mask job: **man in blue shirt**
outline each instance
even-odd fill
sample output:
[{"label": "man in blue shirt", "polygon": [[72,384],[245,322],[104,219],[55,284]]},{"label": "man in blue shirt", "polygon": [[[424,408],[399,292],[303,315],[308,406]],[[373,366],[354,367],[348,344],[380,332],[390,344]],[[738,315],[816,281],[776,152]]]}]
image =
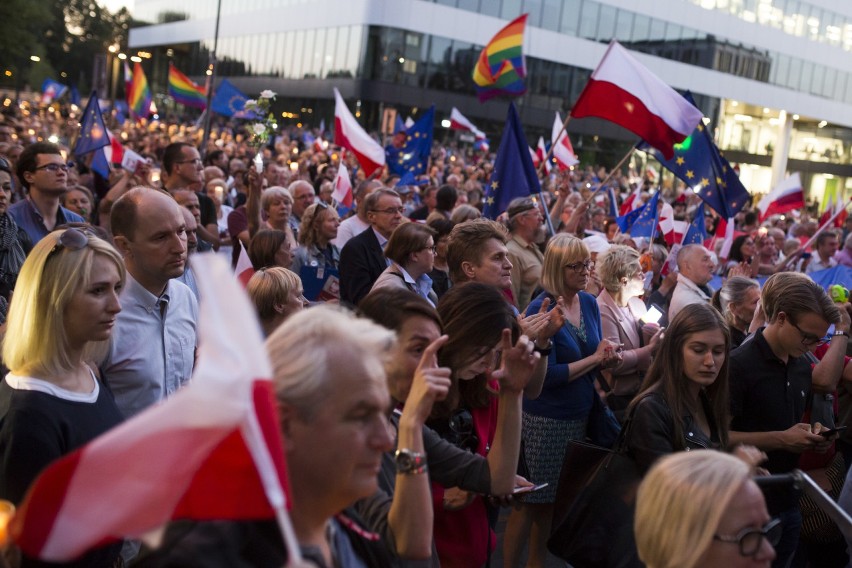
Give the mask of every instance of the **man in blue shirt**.
[{"label": "man in blue shirt", "polygon": [[21,154],[16,169],[18,177],[28,193],[27,199],[10,206],[8,212],[19,226],[27,233],[34,245],[57,227],[70,222],[85,223],[83,218],[60,205],[60,198],[67,190],[68,168],[57,145],[46,142],[37,142],[26,147]]}]

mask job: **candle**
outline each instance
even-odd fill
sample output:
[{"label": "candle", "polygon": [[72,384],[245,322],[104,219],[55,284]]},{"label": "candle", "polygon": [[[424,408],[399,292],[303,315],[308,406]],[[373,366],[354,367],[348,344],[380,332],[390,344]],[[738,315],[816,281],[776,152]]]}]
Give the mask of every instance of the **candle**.
[{"label": "candle", "polygon": [[0,500],[0,550],[6,547],[9,543],[8,526],[15,512],[15,507],[10,501]]}]

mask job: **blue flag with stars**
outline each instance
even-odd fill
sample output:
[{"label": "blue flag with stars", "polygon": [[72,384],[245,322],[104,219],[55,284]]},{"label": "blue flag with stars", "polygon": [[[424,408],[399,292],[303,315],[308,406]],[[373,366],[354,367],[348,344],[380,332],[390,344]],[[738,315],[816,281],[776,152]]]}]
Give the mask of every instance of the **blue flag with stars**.
[{"label": "blue flag with stars", "polygon": [[695,244],[703,244],[708,237],[705,224],[705,203],[703,200],[696,209],[692,220],[682,241],[682,245]]},{"label": "blue flag with stars", "polygon": [[608,217],[618,218],[618,207],[616,194],[613,187],[609,186],[607,189],[608,195],[609,206]]},{"label": "blue flag with stars", "polygon": [[512,199],[541,193],[540,181],[530,155],[528,143],[522,129],[518,113],[514,103],[510,103],[507,120],[495,160],[490,180],[485,192],[483,214],[486,218],[495,219],[506,210]]},{"label": "blue flag with stars", "polygon": [[[669,161],[657,150],[642,141],[638,146],[641,150],[652,153],[658,161],[695,191],[707,204],[724,218],[729,218],[741,210],[750,198],[750,194],[744,187],[727,161],[720,153],[710,136],[703,122],[700,120],[694,131],[683,142],[674,145],[674,156]],[[693,106],[697,106],[690,92],[686,92],[684,96]]]},{"label": "blue flag with stars", "polygon": [[425,174],[431,152],[432,146],[435,109],[433,104],[428,111],[409,128],[398,131],[406,135],[404,146],[398,147],[391,144],[386,147],[386,161],[389,171],[394,174],[402,176],[408,173],[415,175]]},{"label": "blue flag with stars", "polygon": [[106,128],[98,102],[97,93],[93,92],[89,99],[84,111],[81,123],[81,129],[79,137],[74,148],[74,154],[78,156],[92,152],[110,144]]},{"label": "blue flag with stars", "polygon": [[656,231],[656,227],[659,220],[658,204],[661,192],[657,191],[643,207],[639,209],[639,213],[635,220],[629,228],[629,233],[631,237],[643,237],[652,238]]}]

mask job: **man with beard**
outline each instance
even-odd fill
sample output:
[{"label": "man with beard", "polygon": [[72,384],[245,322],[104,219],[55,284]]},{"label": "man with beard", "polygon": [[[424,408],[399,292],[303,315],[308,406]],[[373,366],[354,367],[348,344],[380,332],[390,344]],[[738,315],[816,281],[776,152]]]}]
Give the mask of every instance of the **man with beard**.
[{"label": "man with beard", "polygon": [[101,368],[122,413],[127,418],[173,394],[190,380],[194,362],[198,309],[197,302],[190,288],[175,279],[184,273],[187,257],[186,224],[180,208],[173,198],[157,190],[137,186],[116,201],[111,211],[111,223],[116,247],[123,256],[127,270],[127,282],[121,293],[122,311],[118,314],[109,354]]},{"label": "man with beard", "polygon": [[539,284],[543,262],[543,255],[537,245],[543,241],[545,237],[544,217],[537,203],[531,197],[521,197],[511,201],[507,209],[508,222],[510,238],[506,245],[508,250],[508,257],[512,265],[511,274],[512,285],[511,289],[517,307],[522,313],[531,300],[533,292]]}]

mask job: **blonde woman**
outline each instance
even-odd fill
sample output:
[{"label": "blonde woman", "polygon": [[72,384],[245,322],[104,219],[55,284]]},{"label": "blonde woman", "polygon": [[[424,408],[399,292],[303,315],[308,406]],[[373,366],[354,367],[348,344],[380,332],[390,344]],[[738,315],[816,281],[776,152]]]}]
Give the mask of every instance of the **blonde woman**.
[{"label": "blonde woman", "polygon": [[299,246],[295,252],[292,267],[293,272],[299,274],[302,266],[321,267],[337,269],[339,264],[340,251],[331,241],[337,237],[340,221],[337,211],[323,202],[318,202],[306,208],[302,218],[299,230]]},{"label": "blonde woman", "polygon": [[[22,267],[9,311],[8,326],[3,345],[3,359],[10,372],[0,384],[0,498],[20,504],[29,485],[50,462],[78,448],[121,422],[122,417],[110,393],[99,380],[92,362],[105,357],[117,314],[121,311],[119,292],[125,281],[125,267],[117,251],[107,242],[84,230],[73,228],[50,233],[36,245]],[[74,566],[111,566],[118,556],[121,543],[90,552]]]},{"label": "blonde woman", "polygon": [[712,450],[696,452],[679,452],[660,459],[645,477],[638,491],[634,527],[639,556],[648,568],[716,568],[769,567],[776,556],[773,546],[780,541],[782,526],[778,519],[770,519],[763,495],[751,477],[751,468],[743,461],[733,456]]},{"label": "blonde woman", "polygon": [[288,318],[292,315],[302,310],[306,305],[302,283],[298,275],[288,269],[278,266],[258,269],[250,279],[247,285],[246,290],[257,312],[265,336],[267,337]]}]

